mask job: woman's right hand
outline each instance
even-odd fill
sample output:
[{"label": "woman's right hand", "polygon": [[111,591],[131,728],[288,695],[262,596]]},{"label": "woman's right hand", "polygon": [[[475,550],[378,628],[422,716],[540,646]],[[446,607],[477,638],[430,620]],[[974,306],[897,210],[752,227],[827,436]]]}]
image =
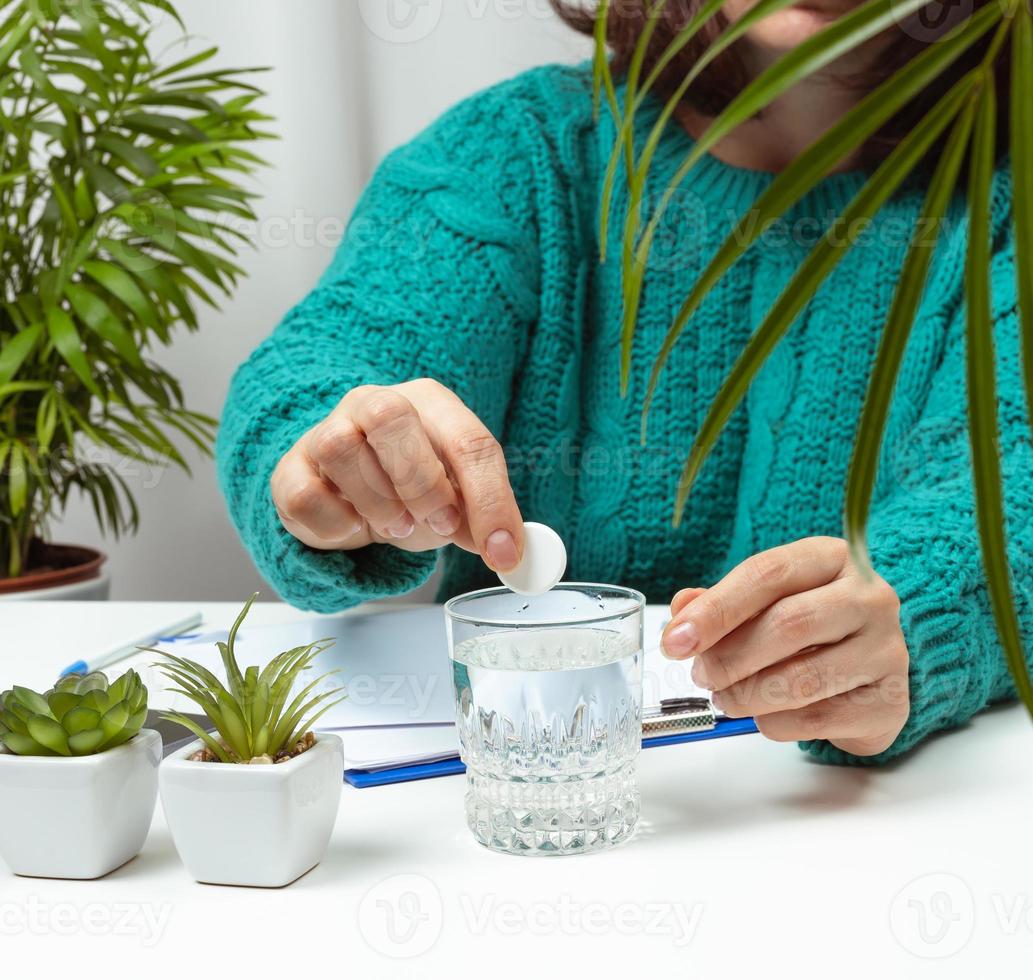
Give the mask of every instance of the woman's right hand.
[{"label": "woman's right hand", "polygon": [[282,524],[293,536],[310,547],[323,550],[350,550],[382,542],[409,551],[433,550],[451,542],[480,556],[495,571],[506,571],[517,565],[523,550],[523,522],[510,484],[503,449],[483,423],[454,393],[433,379],[421,379],[392,386],[361,386],[347,393],[327,418],[306,433],[280,460],[271,478],[272,497]]}]

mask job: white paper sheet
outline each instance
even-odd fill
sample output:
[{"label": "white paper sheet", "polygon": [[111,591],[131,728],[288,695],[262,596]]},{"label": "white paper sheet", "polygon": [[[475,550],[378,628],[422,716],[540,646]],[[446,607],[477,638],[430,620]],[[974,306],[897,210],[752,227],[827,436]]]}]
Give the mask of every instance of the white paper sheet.
[{"label": "white paper sheet", "polygon": [[[455,755],[458,749],[453,723],[451,673],[442,608],[437,606],[300,620],[296,623],[240,629],[235,646],[240,665],[263,664],[280,651],[323,638],[334,638],[335,644],[318,658],[308,679],[331,670],[340,671],[317,687],[316,691],[343,683],[349,697],[323,716],[317,728],[336,732],[343,738],[347,768],[372,769],[430,761]],[[666,661],[657,646],[668,612],[666,605],[646,607],[643,704],[654,705],[663,698],[707,695],[691,682],[690,663]],[[161,645],[162,649],[201,662],[220,677],[224,674],[215,642],[226,638],[226,632],[209,632],[192,641]],[[191,710],[189,701],[162,688],[153,673],[147,679],[152,691],[152,707]]]}]

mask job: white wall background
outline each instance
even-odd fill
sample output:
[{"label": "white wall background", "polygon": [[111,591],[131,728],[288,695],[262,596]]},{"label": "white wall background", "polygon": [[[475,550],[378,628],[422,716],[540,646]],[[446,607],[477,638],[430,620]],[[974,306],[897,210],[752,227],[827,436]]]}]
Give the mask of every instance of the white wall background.
[{"label": "white wall background", "polygon": [[[280,140],[262,147],[271,167],[259,175],[260,200],[256,250],[241,257],[250,276],[221,312],[205,312],[197,335],[181,334],[162,360],[182,381],[191,408],[219,415],[232,371],[308,289],[328,263],[359,192],[383,154],[414,135],[450,105],[470,93],[534,65],[554,61],[576,62],[588,56],[590,44],[558,23],[542,0],[177,0],[190,34],[189,45],[218,44],[223,66],[266,65],[272,70],[261,79]],[[239,599],[257,588],[272,598],[237,539],[217,488],[213,462],[190,454],[193,478],[176,471],[129,474],[142,512],[138,536],[116,542],[99,538],[89,506],[75,500],[51,534],[57,540],[94,545],[108,552],[114,599]],[[167,21],[160,25],[161,37],[171,45],[170,58],[183,55],[178,30]]]}]

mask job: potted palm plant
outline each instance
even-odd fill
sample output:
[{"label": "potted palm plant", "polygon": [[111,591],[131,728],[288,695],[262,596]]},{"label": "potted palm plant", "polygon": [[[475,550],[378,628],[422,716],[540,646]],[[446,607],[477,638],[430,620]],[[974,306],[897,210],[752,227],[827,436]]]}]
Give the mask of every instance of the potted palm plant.
[{"label": "potted palm plant", "polygon": [[316,677],[295,693],[296,682],[332,641],[319,641],[280,653],[263,667],[239,668],[234,649],[237,632],[256,596],[250,598],[231,629],[226,643],[218,643],[226,683],[198,662],[163,653],[160,668],[173,684],[172,690],[197,704],[214,727],[211,733],[181,713],[171,712],[166,717],[194,733],[199,740],[171,755],[161,766],[159,779],[162,803],[177,850],[194,879],[208,883],[272,887],[285,886],[316,866],[324,855],[336,818],[343,781],[343,748],[339,736],[311,732],[317,720],[342,699],[340,686],[313,693],[335,671]]},{"label": "potted palm plant", "polygon": [[[651,402],[671,352],[693,314],[736,260],[829,173],[921,94],[934,92],[931,104],[810,251],[777,301],[763,318],[716,395],[690,449],[678,488],[674,521],[679,522],[696,477],[749,386],[800,313],[854,242],[835,230],[868,221],[930,155],[936,159],[922,211],[915,225],[873,367],[846,486],[845,532],[859,565],[870,570],[865,531],[894,386],[929,275],[932,252],[956,189],[965,191],[970,218],[966,278],[969,437],[978,527],[984,567],[999,638],[1021,700],[1033,714],[1033,693],[1011,586],[1003,511],[990,276],[992,178],[1000,142],[996,127],[997,101],[1007,84],[1011,102],[1007,144],[1014,194],[1015,263],[1023,344],[1023,373],[1028,405],[1033,405],[1033,14],[1028,0],[990,0],[945,23],[936,41],[889,77],[776,176],[724,241],[688,292],[658,352],[648,381],[642,415],[643,441]],[[669,0],[647,3],[645,28],[625,69],[625,94],[619,101],[609,54],[611,0],[600,0],[596,13],[594,75],[597,106],[605,100],[619,131],[609,161],[600,215],[602,252],[606,256],[616,180],[627,181],[627,206],[619,239],[623,267],[622,389],[626,392],[644,276],[665,214],[696,164],[733,129],[763,110],[794,85],[896,25],[914,23],[930,0],[866,0],[782,57],[739,92],[693,144],[650,213],[644,207],[648,177],[664,131],[692,84],[757,22],[797,0],[760,0],[733,23],[722,23],[723,0],[702,0],[657,55],[647,60]],[[646,141],[636,146],[634,122],[637,111],[679,54],[705,37],[714,38],[668,97]]]},{"label": "potted palm plant", "polygon": [[101,877],[139,854],[151,825],[157,793],[162,744],[159,733],[143,728],[147,713],[147,689],[132,669],[110,685],[104,673],[65,676],[45,695],[17,685],[0,696],[0,796],[0,855],[16,875],[88,879]]},{"label": "potted palm plant", "polygon": [[78,582],[80,597],[95,597],[103,555],[93,550],[54,544],[47,535],[48,519],[60,514],[73,491],[88,497],[102,531],[116,535],[136,529],[139,515],[123,465],[189,467],[181,448],[187,443],[209,454],[215,421],[185,406],[179,382],[153,358],[157,350],[170,343],[178,326],[196,330],[198,304],[216,305],[217,293],[227,297],[242,272],[232,257],[246,235],[229,220],[253,220],[252,193],[238,182],[262,162],[247,147],[265,136],[254,102],[262,93],[247,81],[245,72],[212,68],[213,48],[173,60],[153,53],[153,12],[181,23],[169,0],[0,0],[0,231],[4,265],[0,287],[0,595],[43,597]]}]

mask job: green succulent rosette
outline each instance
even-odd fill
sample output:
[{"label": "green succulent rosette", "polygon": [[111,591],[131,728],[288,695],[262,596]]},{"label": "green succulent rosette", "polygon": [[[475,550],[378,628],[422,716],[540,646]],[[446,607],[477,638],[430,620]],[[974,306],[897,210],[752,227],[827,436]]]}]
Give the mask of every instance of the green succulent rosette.
[{"label": "green succulent rosette", "polygon": [[17,685],[0,695],[0,742],[9,752],[23,756],[83,756],[101,753],[126,743],[139,732],[146,718],[148,692],[135,670],[129,670],[111,684],[102,672],[63,676],[52,689],[42,694]]}]

